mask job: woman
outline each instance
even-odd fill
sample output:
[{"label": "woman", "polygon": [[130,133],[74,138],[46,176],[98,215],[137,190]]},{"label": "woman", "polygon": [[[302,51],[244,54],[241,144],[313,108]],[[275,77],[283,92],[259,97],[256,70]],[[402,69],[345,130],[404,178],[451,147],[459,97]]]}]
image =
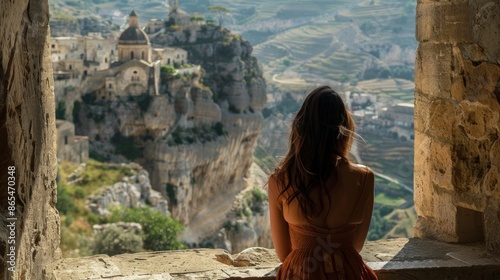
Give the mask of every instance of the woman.
[{"label": "woman", "polygon": [[350,163],[348,157],[354,134],[354,123],[350,113],[346,108],[339,94],[326,85],[314,90],[308,95],[293,122],[290,134],[288,153],[270,178],[268,184],[268,192],[272,237],[278,258],[282,261],[282,265],[278,270],[276,279],[377,279],[375,273],[364,263],[359,254],[366,238],[373,208],[374,192],[374,176],[372,171],[367,167]]}]

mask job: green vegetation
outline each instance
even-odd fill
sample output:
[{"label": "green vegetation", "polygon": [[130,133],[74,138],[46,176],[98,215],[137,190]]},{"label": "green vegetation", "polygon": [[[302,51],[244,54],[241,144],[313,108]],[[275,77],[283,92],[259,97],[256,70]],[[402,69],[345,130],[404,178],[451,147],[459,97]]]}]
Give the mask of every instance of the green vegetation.
[{"label": "green vegetation", "polygon": [[171,183],[167,183],[166,186],[166,191],[168,198],[169,203],[170,203],[174,206],[178,205],[177,204],[177,199],[176,194],[177,186]]},{"label": "green vegetation", "polygon": [[61,248],[64,257],[75,257],[84,256],[92,254],[93,245],[91,241],[92,231],[92,225],[100,223],[100,217],[91,212],[86,208],[85,203],[86,199],[91,195],[95,193],[105,186],[109,186],[119,181],[126,176],[130,176],[135,173],[135,168],[128,166],[123,166],[116,164],[109,164],[103,163],[90,159],[85,168],[81,173],[76,176],[79,178],[70,184],[67,179],[69,174],[73,172],[79,165],[64,161],[60,162],[58,170],[59,181],[57,183],[57,201],[56,208],[59,212],[61,220]]},{"label": "green vegetation", "polygon": [[153,96],[149,95],[141,95],[138,101],[139,109],[140,107],[141,112],[147,112],[151,103],[151,102],[154,98]]},{"label": "green vegetation", "polygon": [[184,244],[178,240],[177,235],[181,233],[184,227],[177,221],[169,216],[165,216],[161,213],[153,210],[148,207],[142,207],[144,208],[130,209],[123,209],[117,208],[112,210],[111,216],[106,220],[108,223],[121,221],[126,222],[132,222],[142,224],[143,232],[144,249],[153,251],[172,250],[185,248]]},{"label": "green vegetation", "polygon": [[172,132],[168,141],[168,145],[173,146],[187,144],[192,144],[196,142],[201,143],[205,143],[213,141],[217,138],[222,136],[226,136],[227,132],[221,122],[218,122],[211,126],[204,124],[189,128],[178,127]]},{"label": "green vegetation", "polygon": [[[57,202],[56,206],[61,218],[61,247],[64,257],[76,257],[99,253],[113,254],[142,251],[142,243],[144,243],[144,250],[164,250],[185,248],[183,244],[177,239],[177,235],[182,231],[182,227],[177,221],[170,217],[164,216],[159,212],[147,208],[133,209],[113,209],[111,217],[104,217],[95,215],[86,208],[85,203],[89,196],[98,192],[104,187],[121,181],[123,177],[129,177],[137,173],[139,166],[125,166],[117,164],[105,163],[89,160],[81,173],[76,175],[77,179],[73,182],[68,182],[67,178],[79,165],[64,161],[59,164],[59,180],[57,184]],[[140,240],[115,228],[95,236],[95,242],[92,241],[92,225],[106,223],[114,223],[119,221],[140,223],[143,228],[143,238]]]},{"label": "green vegetation", "polygon": [[215,15],[218,20],[219,26],[219,27],[222,26],[222,25],[224,21],[230,13],[230,11],[226,8],[222,6],[216,5],[212,6],[210,6],[209,5],[208,10]]},{"label": "green vegetation", "polygon": [[112,142],[115,146],[115,153],[120,154],[124,156],[129,160],[134,160],[138,158],[142,157],[142,152],[143,152],[142,148],[138,147],[136,144],[133,136],[123,136],[120,132],[116,132],[114,136],[111,139],[111,144]]},{"label": "green vegetation", "polygon": [[93,254],[106,254],[112,256],[119,254],[130,253],[134,253],[143,251],[143,241],[141,237],[130,232],[116,225],[111,225],[95,235],[94,237],[93,250]]},{"label": "green vegetation", "polygon": [[64,100],[63,100],[59,102],[58,103],[56,109],[55,115],[56,113],[56,119],[66,120],[66,104]]},{"label": "green vegetation", "polygon": [[72,113],[73,119],[74,124],[76,125],[80,124],[79,113],[80,113],[81,105],[80,101],[75,101],[73,105],[73,109]]},{"label": "green vegetation", "polygon": [[[260,187],[254,187],[245,193],[239,203],[238,207],[233,210],[235,214],[236,218],[242,219],[249,223],[256,215],[262,215],[267,208],[265,207],[267,204],[267,195]],[[223,226],[226,230],[236,232],[240,230],[239,224],[237,220],[233,220],[231,221],[227,221]]]}]

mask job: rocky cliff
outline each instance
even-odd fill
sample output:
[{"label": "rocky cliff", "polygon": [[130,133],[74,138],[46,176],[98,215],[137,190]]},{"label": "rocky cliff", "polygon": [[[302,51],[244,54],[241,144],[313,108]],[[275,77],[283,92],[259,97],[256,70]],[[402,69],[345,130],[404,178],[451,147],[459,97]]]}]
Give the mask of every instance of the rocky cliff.
[{"label": "rocky cliff", "polygon": [[182,240],[192,244],[198,244],[224,226],[237,195],[248,187],[246,179],[249,175],[249,169],[253,161],[253,152],[263,124],[261,110],[266,102],[265,83],[256,58],[251,55],[252,49],[249,43],[226,30],[212,26],[180,31],[169,31],[158,38],[163,45],[176,46],[188,50],[190,63],[201,64],[204,70],[180,75],[162,73],[161,93],[157,95],[146,95],[130,97],[118,97],[113,100],[98,100],[92,91],[81,98],[83,102],[77,118],[77,133],[89,135],[92,156],[115,161],[132,160],[144,166],[151,176],[151,186],[169,200],[169,209],[173,217],[181,221],[186,227]]},{"label": "rocky cliff", "polygon": [[59,241],[59,218],[56,208],[56,154],[55,115],[53,87],[53,75],[50,66],[50,55],[48,25],[49,18],[47,1],[20,1],[0,1],[0,79],[0,171],[0,183],[2,190],[0,194],[0,203],[2,223],[0,230],[0,259],[3,264],[0,268],[0,279],[49,279],[51,262],[60,258]]}]

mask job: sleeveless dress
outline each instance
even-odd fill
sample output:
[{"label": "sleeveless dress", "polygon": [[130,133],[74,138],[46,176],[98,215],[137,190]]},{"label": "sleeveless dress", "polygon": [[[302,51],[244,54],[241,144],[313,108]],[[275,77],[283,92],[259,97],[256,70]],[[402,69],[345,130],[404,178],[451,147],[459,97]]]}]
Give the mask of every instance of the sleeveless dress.
[{"label": "sleeveless dress", "polygon": [[323,229],[310,224],[304,225],[295,225],[289,224],[289,227],[292,250],[283,262],[276,275],[276,279],[299,280],[327,280],[376,280],[377,276],[363,261],[359,253],[355,250],[353,246],[356,224],[350,224],[334,230]]}]

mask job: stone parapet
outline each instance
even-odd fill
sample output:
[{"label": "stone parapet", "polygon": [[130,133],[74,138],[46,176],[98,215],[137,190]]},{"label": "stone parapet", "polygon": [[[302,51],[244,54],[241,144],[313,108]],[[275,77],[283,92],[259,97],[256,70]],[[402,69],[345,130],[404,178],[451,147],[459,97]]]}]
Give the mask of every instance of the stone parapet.
[{"label": "stone parapet", "polygon": [[[64,259],[54,263],[52,280],[87,279],[273,279],[277,268],[280,264],[273,250],[255,247],[247,249],[236,255],[229,255],[226,251],[219,249],[199,249],[159,252],[149,252],[133,254],[126,254],[110,257],[106,255],[99,255],[75,259]],[[417,239],[392,239],[384,241],[367,242],[362,253],[363,258],[376,272],[380,280],[429,279],[500,279],[500,256],[490,255],[482,244],[462,245],[448,244],[434,241]]]}]

